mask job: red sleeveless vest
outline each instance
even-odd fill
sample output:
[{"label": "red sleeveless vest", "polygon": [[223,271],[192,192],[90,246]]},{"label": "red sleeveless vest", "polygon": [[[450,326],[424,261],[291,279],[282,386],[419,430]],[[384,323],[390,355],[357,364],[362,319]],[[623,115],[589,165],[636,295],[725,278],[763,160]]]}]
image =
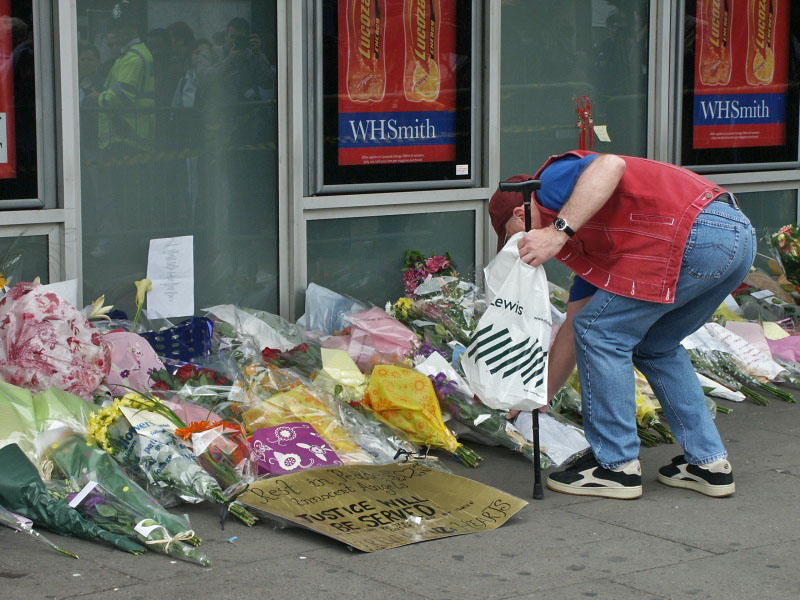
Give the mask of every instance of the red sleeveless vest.
[{"label": "red sleeveless vest", "polygon": [[[709,180],[688,170],[673,165],[635,157],[621,156],[626,164],[626,169],[618,186],[606,204],[570,238],[556,257],[576,274],[599,288],[618,295],[660,303],[673,303],[675,288],[679,275],[685,246],[697,215],[718,196],[726,191]],[[551,156],[537,172],[535,178],[539,178],[546,167],[563,156],[572,155],[583,157],[592,152],[577,150],[560,155]],[[533,194],[544,227],[549,226],[558,214],[543,207]]]}]

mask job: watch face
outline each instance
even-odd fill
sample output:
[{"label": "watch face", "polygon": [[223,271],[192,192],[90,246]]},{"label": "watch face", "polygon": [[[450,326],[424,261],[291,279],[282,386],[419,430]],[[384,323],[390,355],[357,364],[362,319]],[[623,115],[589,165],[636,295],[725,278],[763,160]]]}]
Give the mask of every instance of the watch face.
[{"label": "watch face", "polygon": [[566,227],[566,221],[562,218],[556,218],[554,222],[554,226],[556,230],[563,231]]}]

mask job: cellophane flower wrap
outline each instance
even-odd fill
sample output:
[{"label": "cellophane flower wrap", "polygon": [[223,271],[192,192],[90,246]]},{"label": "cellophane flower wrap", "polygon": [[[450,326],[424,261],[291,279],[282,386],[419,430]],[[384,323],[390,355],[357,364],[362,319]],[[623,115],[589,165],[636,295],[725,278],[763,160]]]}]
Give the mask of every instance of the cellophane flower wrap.
[{"label": "cellophane flower wrap", "polygon": [[237,415],[232,408],[228,399],[233,385],[233,376],[227,371],[234,369],[229,365],[220,365],[214,368],[167,359],[163,368],[151,372],[150,376],[153,381],[153,394],[159,397],[187,422],[197,421],[220,420],[220,416],[229,420],[236,419]]},{"label": "cellophane flower wrap", "polygon": [[452,355],[453,346],[457,344],[466,347],[480,317],[486,309],[485,301],[481,292],[474,284],[463,281],[455,277],[434,277],[424,282],[417,287],[413,298],[409,297],[400,298],[395,304],[388,307],[388,311],[396,318],[417,333],[422,341],[447,358]]},{"label": "cellophane flower wrap", "polygon": [[376,414],[378,418],[406,433],[413,442],[430,447],[443,449],[454,454],[467,466],[477,466],[481,458],[473,451],[459,443],[443,422],[439,402],[430,379],[418,372],[394,365],[382,365],[373,369],[367,390],[364,396],[364,405]]},{"label": "cellophane flower wrap", "polygon": [[410,453],[414,450],[413,445],[394,432],[386,430],[370,416],[362,414],[355,409],[291,370],[279,368],[271,364],[255,364],[244,367],[244,381],[237,382],[231,395],[231,400],[242,406],[242,420],[249,436],[259,428],[273,427],[293,422],[309,423],[331,447],[345,464],[370,464],[391,462],[399,449]]},{"label": "cellophane flower wrap", "polygon": [[204,565],[211,564],[204,554],[191,546],[201,543],[186,519],[169,513],[156,500],[129,477],[108,453],[98,447],[92,440],[78,434],[70,432],[48,446],[42,462],[43,470],[52,471],[52,475],[57,478],[55,486],[84,518],[92,521],[107,530],[139,542],[149,550],[163,553],[179,559]]},{"label": "cellophane flower wrap", "polygon": [[0,378],[10,383],[36,391],[42,391],[54,386],[88,400],[108,374],[111,364],[111,351],[100,334],[81,312],[64,299],[34,283],[19,282],[0,299]]},{"label": "cellophane flower wrap", "polygon": [[257,475],[257,463],[241,425],[222,420],[218,421],[194,421],[184,428],[177,429],[175,433],[181,439],[191,441],[193,451],[202,467],[214,477],[223,489],[235,491],[243,483],[252,483]]},{"label": "cellophane flower wrap", "polygon": [[782,269],[788,281],[795,286],[800,286],[800,228],[794,225],[789,224],[781,228],[774,234],[770,237],[770,243],[775,253],[776,258]]},{"label": "cellophane flower wrap", "polygon": [[131,473],[139,476],[149,490],[157,497],[168,498],[172,492],[185,501],[195,503],[205,500],[230,507],[230,512],[248,526],[255,522],[255,517],[241,505],[230,501],[214,478],[203,469],[192,450],[174,435],[175,427],[186,425],[175,421],[175,416],[158,400],[129,393],[113,402],[90,417],[88,431],[101,447],[108,452]]},{"label": "cellophane flower wrap", "polygon": [[285,370],[272,366],[261,366],[254,368],[246,368],[247,380],[242,388],[243,404],[248,407],[241,416],[249,435],[260,428],[266,428],[293,422],[304,422],[310,424],[323,437],[345,464],[372,463],[374,459],[358,445],[340,419],[339,412],[344,409],[341,403],[327,396],[324,391],[312,388],[298,376]]},{"label": "cellophane flower wrap", "polygon": [[483,405],[474,395],[466,384],[444,358],[437,354],[433,354],[414,368],[430,379],[440,403],[442,411],[471,430],[508,449],[519,452],[534,462],[534,446],[514,426],[506,417],[505,413]]}]

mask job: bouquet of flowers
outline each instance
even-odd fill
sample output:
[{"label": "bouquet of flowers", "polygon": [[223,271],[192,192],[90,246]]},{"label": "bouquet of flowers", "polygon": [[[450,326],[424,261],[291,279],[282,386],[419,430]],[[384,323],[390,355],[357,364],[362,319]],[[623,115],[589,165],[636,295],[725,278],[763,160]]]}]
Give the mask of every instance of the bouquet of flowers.
[{"label": "bouquet of flowers", "polygon": [[[116,461],[106,452],[89,439],[74,432],[67,432],[48,446],[42,455],[41,469],[65,480],[65,486],[79,491],[91,482],[95,482],[105,490],[105,494],[117,497],[124,506],[127,513],[138,522],[144,519],[153,520],[163,527],[170,538],[180,537],[189,544],[200,545],[200,538],[193,534],[189,536],[184,534],[192,531],[187,519],[169,513],[149,494],[129,477]],[[136,534],[130,530],[121,533],[136,540]]]},{"label": "bouquet of flowers", "polygon": [[373,370],[364,399],[364,405],[375,413],[379,419],[406,433],[413,442],[430,447],[441,448],[453,454],[466,465],[472,467],[477,467],[482,458],[472,450],[459,443],[443,422],[439,403],[430,379],[415,371],[392,365],[380,365]]},{"label": "bouquet of flowers", "polygon": [[787,279],[796,287],[800,287],[800,229],[794,225],[790,224],[781,228],[769,239],[777,260]]},{"label": "bouquet of flowers", "polygon": [[504,413],[490,408],[477,401],[474,396],[470,397],[457,387],[456,382],[447,378],[446,373],[440,373],[436,375],[428,375],[432,382],[442,410],[447,413],[454,419],[477,433],[506,448],[521,453],[532,462],[534,461],[534,446],[521,435],[510,421],[506,419]]},{"label": "bouquet of flowers", "polygon": [[83,487],[76,486],[66,481],[51,481],[49,487],[50,493],[57,498],[61,498],[75,508],[83,518],[96,524],[106,530],[142,543],[148,550],[154,550],[178,559],[210,567],[211,562],[200,550],[184,542],[195,534],[191,529],[174,536],[170,535],[169,531],[153,519],[144,517],[125,501],[125,493],[113,493],[99,483],[89,482]]},{"label": "bouquet of flowers", "polygon": [[4,465],[0,473],[0,505],[30,520],[34,523],[64,535],[71,535],[92,541],[103,541],[121,550],[140,555],[145,551],[144,547],[126,537],[104,529],[93,522],[86,520],[63,500],[53,497],[48,491],[35,466],[16,444],[12,443],[0,449],[0,464]]},{"label": "bouquet of flowers", "polygon": [[273,365],[283,369],[289,369],[310,380],[314,379],[319,371],[322,367],[321,346],[314,342],[306,342],[300,344],[285,352],[277,349],[266,347],[262,350],[262,358],[265,364]]},{"label": "bouquet of flowers", "polygon": [[146,398],[134,393],[129,393],[105,407],[90,417],[88,429],[99,445],[123,465],[134,470],[150,485],[150,489],[168,493],[175,492],[184,500],[190,502],[200,502],[204,499],[228,507],[231,513],[248,526],[254,524],[256,518],[241,505],[231,501],[224,493],[215,479],[200,466],[190,448],[181,442],[173,433],[175,428],[185,426],[175,414],[155,398]]},{"label": "bouquet of flowers", "polygon": [[466,347],[486,306],[479,289],[473,284],[462,281],[454,277],[433,277],[416,287],[415,298],[405,297],[401,298],[393,305],[387,307],[387,312],[416,332],[423,341],[448,359],[452,352],[452,345],[459,344]]},{"label": "bouquet of flowers", "polygon": [[432,276],[448,276],[457,277],[457,272],[455,266],[449,253],[445,251],[444,255],[435,255],[427,258],[417,250],[405,250],[402,269],[403,274],[405,293],[408,297],[414,299],[416,287]]},{"label": "bouquet of flowers", "polygon": [[203,468],[215,478],[222,488],[226,490],[237,487],[243,482],[253,482],[256,476],[256,463],[249,444],[241,426],[223,420],[221,421],[197,421],[175,431],[175,435],[184,440],[190,440],[197,459]]}]

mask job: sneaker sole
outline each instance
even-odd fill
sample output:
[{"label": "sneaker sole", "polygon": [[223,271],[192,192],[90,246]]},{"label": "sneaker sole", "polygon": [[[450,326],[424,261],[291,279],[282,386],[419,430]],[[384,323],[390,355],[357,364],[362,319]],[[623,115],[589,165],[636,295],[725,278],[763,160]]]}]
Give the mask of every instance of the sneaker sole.
[{"label": "sneaker sole", "polygon": [[711,497],[723,497],[731,495],[735,492],[735,483],[724,485],[713,485],[692,480],[676,479],[658,473],[657,477],[659,482],[667,486],[692,490]]},{"label": "sneaker sole", "polygon": [[558,492],[571,495],[588,496],[627,500],[637,499],[642,496],[642,486],[628,487],[581,487],[564,484],[548,479],[547,478],[546,484],[549,489]]}]

